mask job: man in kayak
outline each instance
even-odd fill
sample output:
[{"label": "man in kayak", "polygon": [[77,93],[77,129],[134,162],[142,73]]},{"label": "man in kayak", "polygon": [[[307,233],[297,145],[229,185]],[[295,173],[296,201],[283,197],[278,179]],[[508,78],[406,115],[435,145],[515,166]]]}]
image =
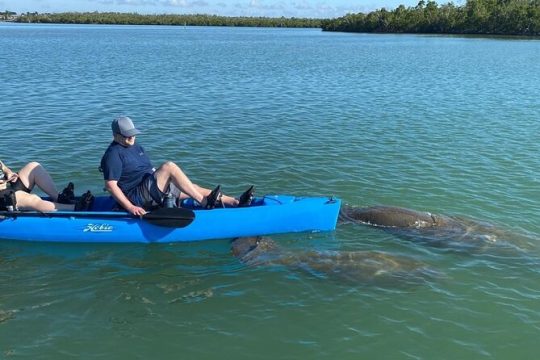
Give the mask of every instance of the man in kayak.
[{"label": "man in kayak", "polygon": [[[78,211],[86,211],[90,209],[92,205],[94,197],[89,191],[82,196],[77,202],[75,200],[73,183],[69,183],[62,193],[59,193],[51,177],[42,165],[37,162],[31,162],[25,165],[18,173],[13,171],[0,160],[0,211],[11,210],[33,210],[42,212],[46,212],[59,210]],[[30,194],[35,185],[48,195],[51,201],[45,200],[35,194]]]},{"label": "man in kayak", "polygon": [[192,198],[205,208],[210,209],[216,206],[220,201],[223,205],[230,206],[248,205],[251,200],[253,189],[251,188],[241,197],[241,201],[229,196],[223,195],[219,186],[212,190],[204,188],[191,182],[179,166],[173,162],[167,161],[156,169],[152,165],[142,146],[136,144],[136,135],[141,132],[135,128],[132,120],[126,116],[122,116],[113,120],[112,124],[113,140],[105,152],[101,160],[101,169],[104,175],[105,187],[111,194],[118,204],[133,215],[141,216],[145,214],[147,210],[164,205],[164,201],[169,195],[176,199]]}]

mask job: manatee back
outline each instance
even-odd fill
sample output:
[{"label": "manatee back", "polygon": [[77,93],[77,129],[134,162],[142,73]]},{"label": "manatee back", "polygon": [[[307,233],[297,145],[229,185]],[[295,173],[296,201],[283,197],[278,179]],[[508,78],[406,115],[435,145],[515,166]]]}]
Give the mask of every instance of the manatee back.
[{"label": "manatee back", "polygon": [[370,225],[390,227],[412,227],[419,228],[435,226],[436,224],[436,218],[427,212],[421,212],[404,208],[385,206],[373,206],[375,207],[359,208],[350,207],[343,209],[343,216],[350,220],[359,221]]}]

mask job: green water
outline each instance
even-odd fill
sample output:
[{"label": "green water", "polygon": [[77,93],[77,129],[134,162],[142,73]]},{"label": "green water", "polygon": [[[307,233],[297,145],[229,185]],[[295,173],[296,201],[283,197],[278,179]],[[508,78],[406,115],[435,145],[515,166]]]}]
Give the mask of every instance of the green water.
[{"label": "green water", "polygon": [[5,241],[0,242],[0,358],[57,359],[219,359],[374,358],[397,359],[483,359],[531,358],[537,354],[540,330],[539,219],[540,215],[538,121],[540,117],[540,41],[534,40],[395,35],[330,34],[314,29],[283,29],[36,25],[0,24],[0,94],[2,159],[15,169],[34,159],[46,167],[60,186],[73,179],[77,192],[102,193],[103,182],[96,167],[110,139],[110,121],[119,114],[130,115],[143,132],[138,138],[157,165],[164,160],[176,160],[196,182],[209,187],[219,183],[234,196],[254,183],[258,194],[334,195],[355,206],[386,204],[486,221],[505,232],[505,242],[524,238],[532,246],[526,252],[472,251],[450,247],[435,247],[401,238],[375,228],[341,223],[335,232],[277,236],[273,238],[286,252],[377,251],[422,261],[438,275],[414,286],[374,284],[309,273],[285,266],[246,266],[231,254],[227,239],[194,244],[138,245],[84,245],[20,243]]}]

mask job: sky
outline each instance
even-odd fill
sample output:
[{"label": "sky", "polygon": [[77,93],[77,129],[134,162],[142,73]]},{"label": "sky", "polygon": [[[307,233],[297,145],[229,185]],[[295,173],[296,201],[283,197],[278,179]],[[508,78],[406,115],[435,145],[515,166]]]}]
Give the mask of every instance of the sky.
[{"label": "sky", "polygon": [[[91,12],[95,11],[102,12],[134,12],[142,14],[207,14],[229,16],[301,17],[310,18],[333,18],[343,16],[348,13],[369,12],[384,7],[389,10],[393,9],[402,4],[408,7],[417,5],[418,0],[287,0],[154,0],[0,0],[0,11],[9,10],[17,13],[34,12],[44,13],[49,12]],[[442,4],[450,1],[436,1]],[[461,1],[454,1],[456,5]]]}]

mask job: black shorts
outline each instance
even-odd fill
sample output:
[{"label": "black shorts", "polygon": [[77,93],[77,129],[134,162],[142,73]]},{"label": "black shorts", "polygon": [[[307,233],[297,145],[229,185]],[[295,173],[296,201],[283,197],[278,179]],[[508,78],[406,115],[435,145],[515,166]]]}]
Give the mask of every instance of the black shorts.
[{"label": "black shorts", "polygon": [[131,202],[136,205],[142,207],[148,211],[157,207],[161,207],[164,199],[166,195],[171,194],[174,198],[178,198],[182,192],[171,182],[168,189],[164,192],[160,190],[157,184],[157,180],[155,177],[155,173],[151,174],[147,174],[138,186],[130,192],[127,195]]},{"label": "black shorts", "polygon": [[14,183],[10,182],[8,188],[11,188],[12,191],[23,191],[29,193],[31,192],[31,189],[28,189],[22,182],[20,178],[17,178],[17,181]]}]

